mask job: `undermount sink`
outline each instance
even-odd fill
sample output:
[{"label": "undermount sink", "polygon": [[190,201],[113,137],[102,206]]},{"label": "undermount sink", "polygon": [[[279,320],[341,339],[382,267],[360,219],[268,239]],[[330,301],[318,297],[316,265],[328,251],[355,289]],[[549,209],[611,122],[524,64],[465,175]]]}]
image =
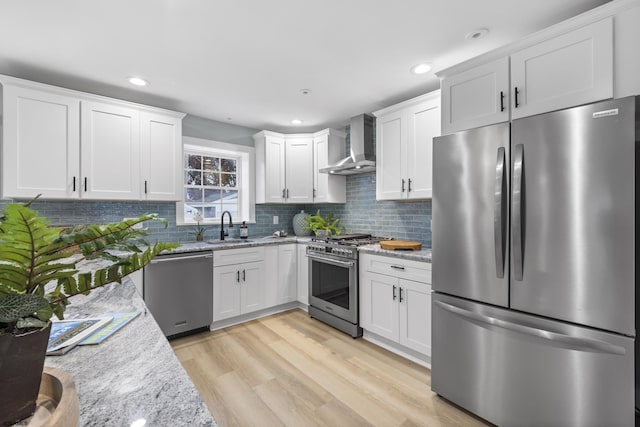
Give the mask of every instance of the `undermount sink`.
[{"label": "undermount sink", "polygon": [[254,241],[250,239],[248,239],[230,238],[232,239],[228,239],[220,240],[221,239],[211,240],[210,240],[205,243],[212,244],[222,244],[243,243],[248,243]]}]

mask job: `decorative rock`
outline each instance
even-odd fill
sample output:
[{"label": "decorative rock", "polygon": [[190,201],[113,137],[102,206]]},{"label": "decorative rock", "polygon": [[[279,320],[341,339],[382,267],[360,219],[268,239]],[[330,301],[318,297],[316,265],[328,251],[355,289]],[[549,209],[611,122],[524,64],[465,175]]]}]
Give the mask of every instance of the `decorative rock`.
[{"label": "decorative rock", "polygon": [[307,224],[305,219],[311,215],[307,213],[305,213],[303,209],[299,214],[294,215],[292,223],[294,232],[296,236],[311,236],[311,230],[307,229],[303,231],[303,229]]}]

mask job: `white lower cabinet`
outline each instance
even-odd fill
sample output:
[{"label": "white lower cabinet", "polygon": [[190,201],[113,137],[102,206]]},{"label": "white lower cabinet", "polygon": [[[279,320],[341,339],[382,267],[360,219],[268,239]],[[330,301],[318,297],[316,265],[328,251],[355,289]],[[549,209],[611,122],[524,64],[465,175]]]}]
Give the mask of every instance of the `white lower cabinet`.
[{"label": "white lower cabinet", "polygon": [[307,244],[298,243],[297,246],[297,301],[308,306],[309,302],[309,262],[306,256],[306,252]]},{"label": "white lower cabinet", "polygon": [[266,307],[271,307],[291,302],[296,300],[296,243],[291,244],[265,246],[265,251],[266,271],[263,280],[267,288],[266,295],[267,302]]},{"label": "white lower cabinet", "polygon": [[265,255],[263,247],[214,251],[213,309],[213,322],[218,321],[263,309],[267,306],[267,287],[265,283]]},{"label": "white lower cabinet", "polygon": [[367,254],[362,254],[360,258],[360,324],[363,329],[427,356],[431,357],[431,268],[429,263]]}]

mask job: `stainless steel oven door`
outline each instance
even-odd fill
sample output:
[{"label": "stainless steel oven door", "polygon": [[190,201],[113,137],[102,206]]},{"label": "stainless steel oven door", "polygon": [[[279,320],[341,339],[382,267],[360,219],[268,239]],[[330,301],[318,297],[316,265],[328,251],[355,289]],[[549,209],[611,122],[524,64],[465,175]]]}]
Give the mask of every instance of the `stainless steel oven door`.
[{"label": "stainless steel oven door", "polygon": [[344,260],[326,256],[313,254],[308,254],[309,262],[309,304],[314,307],[354,324],[358,324],[357,260]]}]

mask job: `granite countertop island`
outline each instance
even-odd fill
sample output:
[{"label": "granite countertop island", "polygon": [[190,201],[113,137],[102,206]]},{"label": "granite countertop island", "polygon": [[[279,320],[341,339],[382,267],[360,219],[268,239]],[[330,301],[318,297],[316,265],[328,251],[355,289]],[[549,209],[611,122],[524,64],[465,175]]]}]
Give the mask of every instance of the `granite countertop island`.
[{"label": "granite countertop island", "polygon": [[[103,313],[110,312],[142,310],[141,314],[99,345],[78,346],[63,356],[47,356],[44,365],[62,369],[74,377],[80,405],[80,426],[129,426],[136,420],[140,425],[153,426],[216,426],[216,423],[150,312],[137,292],[133,283],[129,278],[125,278],[122,284],[111,284],[96,290],[87,296],[80,295],[73,297],[65,313],[65,318],[98,316]],[[147,420],[143,425],[141,419]]]},{"label": "granite countertop island", "polygon": [[418,251],[394,250],[381,249],[380,244],[372,244],[359,247],[358,250],[361,254],[366,253],[385,256],[405,259],[432,263],[432,248],[424,248]]}]

